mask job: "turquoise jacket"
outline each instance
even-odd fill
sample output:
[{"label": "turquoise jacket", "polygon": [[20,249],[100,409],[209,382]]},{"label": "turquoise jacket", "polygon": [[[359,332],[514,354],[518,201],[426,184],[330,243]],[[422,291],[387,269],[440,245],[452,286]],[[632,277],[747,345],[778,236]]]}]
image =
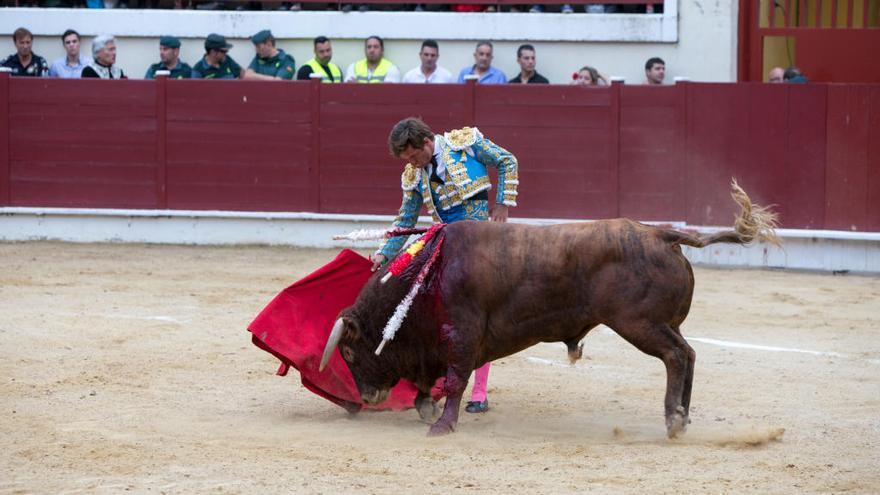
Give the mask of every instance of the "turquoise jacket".
[{"label": "turquoise jacket", "polygon": [[[516,158],[509,152],[483,137],[477,128],[465,127],[435,137],[435,158],[438,164],[437,174],[445,179],[443,184],[430,182],[431,166],[423,168],[407,164],[401,178],[403,198],[399,212],[393,223],[393,227],[414,227],[423,203],[434,222],[450,223],[464,219],[479,220],[488,220],[488,201],[471,199],[476,195],[492,188],[488,173],[488,166],[498,169],[498,187],[495,203],[516,207],[518,179],[518,166]],[[406,237],[396,237],[388,240],[379,252],[389,259],[393,258],[404,244]]]}]

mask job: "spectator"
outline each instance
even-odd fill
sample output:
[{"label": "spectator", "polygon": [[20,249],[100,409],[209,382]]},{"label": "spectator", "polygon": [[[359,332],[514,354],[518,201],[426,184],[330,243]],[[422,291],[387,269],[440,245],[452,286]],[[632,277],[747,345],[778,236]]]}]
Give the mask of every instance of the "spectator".
[{"label": "spectator", "polygon": [[341,83],[343,79],[341,69],[336,65],[331,62],[332,56],[332,45],[330,40],[324,36],[319,36],[315,38],[313,43],[315,56],[304,64],[297,73],[297,80],[309,80],[312,73],[320,74],[323,78],[322,82],[327,83]]},{"label": "spectator", "polygon": [[584,6],[585,13],[592,13],[596,14],[607,13],[616,13],[618,10],[617,5],[613,4],[604,4],[592,3]]},{"label": "spectator", "polygon": [[33,39],[32,33],[26,28],[20,27],[13,32],[13,39],[16,49],[16,53],[10,55],[0,63],[0,66],[12,69],[11,75],[16,76],[39,77],[49,77],[49,67],[45,59],[33,53],[32,49]]},{"label": "spectator", "polygon": [[784,83],[784,70],[780,67],[774,67],[769,71],[768,76],[768,83]]},{"label": "spectator", "polygon": [[145,75],[145,79],[154,79],[156,71],[163,70],[171,71],[169,77],[172,79],[188,79],[192,77],[192,69],[188,64],[184,63],[179,60],[179,53],[181,44],[179,39],[173,36],[161,36],[159,43],[160,62],[150,66]]},{"label": "spectator", "polygon": [[412,69],[406,73],[403,79],[403,83],[453,83],[454,81],[451,73],[446,69],[438,65],[439,53],[439,45],[435,40],[430,39],[423,41],[419,54],[420,62],[420,66]]},{"label": "spectator", "polygon": [[204,43],[206,55],[196,63],[192,70],[192,79],[238,79],[244,77],[245,70],[227,54],[228,50],[232,47],[223,36],[215,33],[210,33]]},{"label": "spectator", "polygon": [[599,73],[595,68],[588,66],[584,66],[577,72],[573,74],[573,79],[572,84],[577,85],[595,86],[604,85],[610,85],[607,77]]},{"label": "spectator", "polygon": [[81,74],[82,78],[123,79],[127,78],[121,68],[116,65],[116,51],[115,38],[110,35],[98,35],[92,42],[92,51],[94,59],[91,63],[85,66]]},{"label": "spectator", "polygon": [[365,58],[349,65],[346,72],[345,82],[370,83],[396,83],[400,82],[400,73],[398,68],[394,64],[384,57],[384,42],[379,36],[371,36],[365,40]]},{"label": "spectator", "polygon": [[529,44],[522,44],[517,51],[517,62],[521,68],[521,72],[513,77],[507,82],[513,84],[549,84],[549,81],[543,76],[536,72],[536,53],[534,47]]},{"label": "spectator", "polygon": [[507,82],[506,76],[499,70],[491,66],[493,58],[493,46],[491,42],[487,41],[481,41],[477,43],[474,55],[475,65],[463,68],[458,77],[458,82],[463,83],[467,75],[476,75],[478,84],[503,84]]},{"label": "spectator", "polygon": [[807,78],[803,74],[800,69],[794,66],[791,66],[784,70],[783,78],[784,82],[788,83],[797,84],[804,84],[808,82]]},{"label": "spectator", "polygon": [[276,47],[276,41],[270,30],[263,30],[250,37],[254,45],[256,54],[245,73],[245,78],[251,79],[274,80],[292,80],[296,73],[294,58],[283,50]]},{"label": "spectator", "polygon": [[63,33],[62,38],[63,45],[66,52],[66,56],[60,58],[53,62],[50,67],[49,72],[50,77],[65,78],[80,78],[83,68],[92,62],[91,58],[81,55],[81,39],[79,33],[73,29],[68,29]]},{"label": "spectator", "polygon": [[[528,13],[541,13],[545,12],[545,6],[540,4],[534,4],[529,8]],[[563,4],[560,9],[560,13],[569,14],[574,12],[573,7],[569,4]]]},{"label": "spectator", "polygon": [[648,59],[645,65],[646,82],[643,84],[652,85],[662,85],[665,77],[665,63],[660,57],[653,57]]}]

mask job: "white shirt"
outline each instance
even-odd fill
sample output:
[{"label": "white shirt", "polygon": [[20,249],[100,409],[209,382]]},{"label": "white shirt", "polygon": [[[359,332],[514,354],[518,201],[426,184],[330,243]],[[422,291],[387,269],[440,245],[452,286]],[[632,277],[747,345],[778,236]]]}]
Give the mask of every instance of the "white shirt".
[{"label": "white shirt", "polygon": [[451,73],[446,69],[440,66],[437,66],[434,72],[427,77],[422,73],[420,65],[407,72],[404,76],[402,82],[405,83],[454,83],[455,81]]},{"label": "white shirt", "polygon": [[[383,83],[400,83],[400,70],[393,64],[388,70]],[[355,66],[356,62],[349,65],[346,71],[344,82],[356,81]],[[372,75],[373,71],[369,70],[368,66],[368,74]]]}]

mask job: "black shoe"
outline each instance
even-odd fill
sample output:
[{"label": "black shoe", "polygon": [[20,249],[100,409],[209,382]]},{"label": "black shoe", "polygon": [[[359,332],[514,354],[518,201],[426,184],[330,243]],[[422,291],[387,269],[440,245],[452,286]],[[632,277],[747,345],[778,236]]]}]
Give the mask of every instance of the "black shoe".
[{"label": "black shoe", "polygon": [[481,402],[479,401],[469,401],[465,409],[466,412],[471,413],[483,413],[488,411],[489,407],[488,403],[488,399]]}]

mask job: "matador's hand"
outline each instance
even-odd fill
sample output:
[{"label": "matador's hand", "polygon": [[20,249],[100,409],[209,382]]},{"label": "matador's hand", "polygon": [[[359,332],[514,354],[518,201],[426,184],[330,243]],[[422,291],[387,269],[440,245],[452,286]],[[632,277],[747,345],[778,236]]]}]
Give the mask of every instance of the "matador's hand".
[{"label": "matador's hand", "polygon": [[496,204],[493,208],[491,214],[491,221],[503,223],[507,221],[508,217],[508,206],[501,204]]},{"label": "matador's hand", "polygon": [[387,258],[383,254],[379,253],[375,253],[370,256],[370,260],[374,263],[370,271],[374,272],[380,268],[382,264],[386,262]]}]

